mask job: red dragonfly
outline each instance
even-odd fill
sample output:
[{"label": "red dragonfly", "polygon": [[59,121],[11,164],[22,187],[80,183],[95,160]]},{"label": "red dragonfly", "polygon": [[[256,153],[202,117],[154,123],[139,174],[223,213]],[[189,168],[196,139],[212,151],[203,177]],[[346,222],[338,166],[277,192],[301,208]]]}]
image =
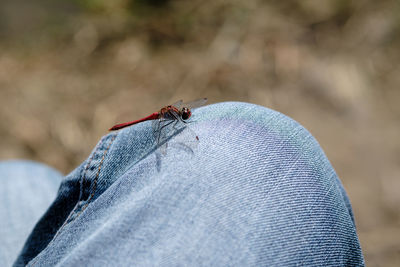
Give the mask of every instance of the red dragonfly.
[{"label": "red dragonfly", "polygon": [[[138,123],[150,120],[154,120],[153,128],[155,135],[156,133],[158,145],[160,142],[160,138],[162,134],[162,130],[168,126],[173,124],[174,129],[178,124],[182,125],[186,124],[188,119],[190,118],[192,114],[191,109],[196,108],[202,106],[207,102],[207,98],[202,98],[197,100],[185,103],[181,100],[171,105],[164,107],[159,111],[151,114],[146,117],[136,120],[115,125],[109,129],[111,131],[118,130]],[[200,140],[196,134],[195,139]]]}]

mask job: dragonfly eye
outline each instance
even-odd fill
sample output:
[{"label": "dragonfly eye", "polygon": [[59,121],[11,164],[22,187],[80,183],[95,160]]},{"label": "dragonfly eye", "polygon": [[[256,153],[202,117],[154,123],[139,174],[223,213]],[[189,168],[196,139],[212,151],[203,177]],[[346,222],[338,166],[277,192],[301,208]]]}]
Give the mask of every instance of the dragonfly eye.
[{"label": "dragonfly eye", "polygon": [[182,109],[181,114],[182,114],[181,116],[183,120],[186,120],[190,118],[191,114],[191,112],[189,108],[185,107],[183,108]]}]

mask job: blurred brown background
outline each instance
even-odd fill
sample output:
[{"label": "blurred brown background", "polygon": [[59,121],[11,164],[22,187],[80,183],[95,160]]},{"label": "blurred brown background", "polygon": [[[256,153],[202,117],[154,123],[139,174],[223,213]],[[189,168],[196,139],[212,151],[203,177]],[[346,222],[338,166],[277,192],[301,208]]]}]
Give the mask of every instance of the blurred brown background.
[{"label": "blurred brown background", "polygon": [[200,97],[208,97],[211,103],[231,100],[251,102],[272,108],[290,116],[305,126],[319,141],[345,185],[353,205],[360,239],[368,266],[400,266],[400,101],[400,2],[395,0],[361,0],[357,1],[335,0],[269,1],[245,0],[190,0],[95,0],[55,1],[1,0],[0,11],[0,159],[23,158],[44,162],[67,174],[86,158],[98,140],[114,123],[137,118],[179,99],[190,100]]}]

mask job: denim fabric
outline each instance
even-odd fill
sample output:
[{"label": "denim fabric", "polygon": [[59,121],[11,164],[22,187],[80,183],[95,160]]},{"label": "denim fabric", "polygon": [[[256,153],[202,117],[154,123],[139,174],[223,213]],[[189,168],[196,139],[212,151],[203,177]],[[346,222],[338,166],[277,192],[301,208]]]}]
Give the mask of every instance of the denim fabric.
[{"label": "denim fabric", "polygon": [[198,135],[200,142],[194,147],[186,145],[188,129],[171,130],[165,153],[161,153],[153,137],[151,122],[145,122],[104,136],[87,160],[79,167],[63,179],[56,199],[30,235],[15,265],[44,266],[230,266],[363,266],[364,262],[349,201],[338,177],[315,139],[300,125],[282,114],[256,105],[229,102],[206,106],[195,110],[189,126]]},{"label": "denim fabric", "polygon": [[6,161],[0,163],[0,266],[11,266],[21,250],[26,240],[36,223],[48,208],[55,197],[63,175],[44,165],[27,161]]}]

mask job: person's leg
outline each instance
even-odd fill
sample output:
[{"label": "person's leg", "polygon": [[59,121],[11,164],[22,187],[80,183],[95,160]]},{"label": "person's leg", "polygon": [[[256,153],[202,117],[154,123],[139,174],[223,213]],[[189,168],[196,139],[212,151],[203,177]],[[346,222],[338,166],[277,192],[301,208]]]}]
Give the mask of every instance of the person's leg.
[{"label": "person's leg", "polygon": [[242,266],[363,266],[363,259],[349,202],[341,184],[332,167],[314,138],[300,125],[282,114],[259,106],[242,103],[221,103],[204,107],[194,111],[189,127],[198,135],[200,142],[196,148],[187,147],[185,139],[178,137],[186,131],[168,140],[166,154],[160,153],[153,138],[151,122],[145,122],[104,137],[85,163],[63,180],[57,199],[33,231],[15,265],[80,265],[167,266],[171,265]]},{"label": "person's leg", "polygon": [[4,161],[0,163],[0,266],[11,266],[21,250],[26,240],[36,223],[48,208],[55,197],[61,181],[61,174],[50,168],[41,164],[28,161]]}]

